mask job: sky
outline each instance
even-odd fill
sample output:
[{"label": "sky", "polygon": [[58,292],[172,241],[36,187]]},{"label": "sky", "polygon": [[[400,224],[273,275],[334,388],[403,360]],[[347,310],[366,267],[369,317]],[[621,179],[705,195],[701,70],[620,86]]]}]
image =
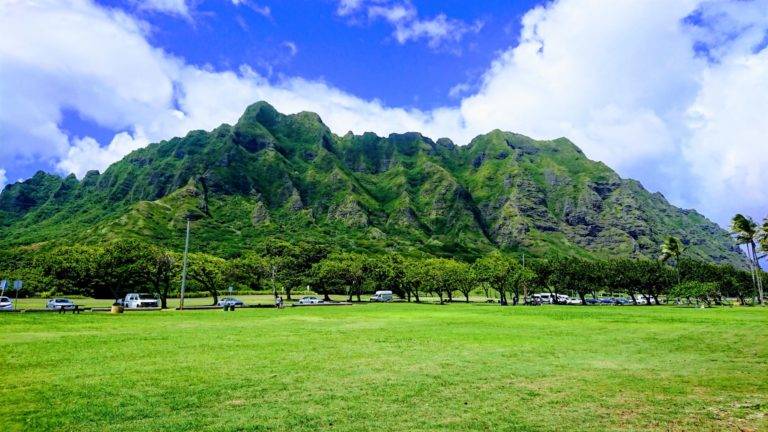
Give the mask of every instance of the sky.
[{"label": "sky", "polygon": [[465,1],[363,0],[0,0],[0,187],[29,177],[39,170],[81,177],[90,169],[102,170],[135,149],[197,129],[210,130],[222,123],[234,124],[247,105],[265,99],[283,113],[316,111],[335,134],[373,132],[383,135],[417,130],[432,138],[448,137],[460,145],[494,129],[517,132],[539,139],[569,138],[592,159],[602,161],[626,178],[638,179],[652,192],[658,191],[679,207],[696,209],[725,228],[735,212],[763,221],[768,209],[768,0],[504,0]]}]

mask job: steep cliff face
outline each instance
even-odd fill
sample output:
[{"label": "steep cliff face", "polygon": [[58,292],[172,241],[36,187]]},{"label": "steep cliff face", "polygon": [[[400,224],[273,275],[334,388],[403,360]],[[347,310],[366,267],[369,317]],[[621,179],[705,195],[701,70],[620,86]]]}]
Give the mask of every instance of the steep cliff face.
[{"label": "steep cliff face", "polygon": [[604,164],[588,160],[577,146],[563,138],[551,141],[536,141],[521,135],[496,130],[476,138],[467,146],[460,147],[445,138],[434,141],[417,133],[395,134],[383,138],[372,134],[335,136],[313,112],[285,116],[263,101],[250,106],[234,126],[223,125],[210,132],[197,131],[132,152],[103,173],[91,172],[80,181],[40,172],[27,181],[7,186],[0,196],[0,243],[7,245],[46,243],[96,242],[131,235],[176,248],[186,218],[190,218],[209,251],[229,255],[270,237],[305,238],[332,243],[343,248],[470,256],[496,249],[511,251],[525,250],[540,256],[552,250],[574,255],[654,257],[664,236],[675,235],[688,244],[691,257],[740,265],[743,259],[726,232],[695,211],[674,208],[659,194],[648,193],[638,181],[623,179]]}]

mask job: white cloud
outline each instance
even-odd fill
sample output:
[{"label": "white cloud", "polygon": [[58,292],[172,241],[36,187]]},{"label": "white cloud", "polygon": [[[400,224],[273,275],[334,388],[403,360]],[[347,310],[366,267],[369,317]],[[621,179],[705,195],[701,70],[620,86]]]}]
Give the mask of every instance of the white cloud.
[{"label": "white cloud", "polygon": [[467,33],[477,33],[483,28],[483,22],[479,21],[469,24],[463,21],[451,18],[442,13],[430,19],[420,19],[417,8],[412,4],[411,0],[375,0],[366,2],[362,0],[340,0],[337,12],[340,16],[350,17],[364,10],[369,20],[383,19],[394,27],[392,36],[401,45],[411,41],[426,39],[429,47],[435,49],[440,48],[447,44],[455,44],[461,41]]},{"label": "white cloud", "polygon": [[743,52],[724,58],[722,63],[707,70],[702,77],[702,86],[697,98],[689,110],[689,119],[693,134],[690,140],[685,143],[683,155],[690,164],[692,172],[696,177],[696,194],[698,206],[708,214],[719,214],[726,210],[722,217],[733,215],[740,206],[742,212],[751,214],[758,220],[768,216],[768,189],[766,185],[766,169],[768,165],[768,97],[768,49],[754,55]]},{"label": "white cloud", "polygon": [[295,42],[291,41],[284,41],[281,45],[285,47],[289,50],[290,54],[291,57],[295,56],[298,52],[298,48]]},{"label": "white cloud", "polygon": [[2,191],[6,185],[7,184],[7,180],[6,171],[5,169],[0,168],[0,191]]},{"label": "white cloud", "polygon": [[[63,173],[101,169],[137,147],[196,129],[211,129],[224,122],[234,123],[248,104],[265,99],[282,112],[316,111],[335,133],[372,131],[384,135],[392,132],[421,131],[434,138],[448,136],[462,145],[478,134],[497,128],[523,133],[538,138],[569,137],[590,156],[618,169],[622,175],[635,177],[682,205],[695,206],[724,225],[734,212],[745,212],[762,221],[768,200],[761,182],[768,159],[764,145],[768,124],[763,118],[768,109],[768,50],[758,51],[768,25],[766,1],[701,3],[697,0],[625,2],[606,0],[560,0],[526,13],[519,44],[498,55],[477,87],[455,86],[455,97],[472,91],[454,106],[425,111],[388,107],[376,100],[362,100],[327,83],[288,76],[274,83],[245,66],[236,71],[219,72],[191,66],[148,43],[146,25],[133,17],[82,0],[0,3],[0,30],[13,37],[0,37],[0,65],[4,82],[13,82],[14,86],[0,86],[0,99],[14,110],[0,110],[0,141],[19,144],[0,146],[0,159],[5,163],[47,162]],[[122,132],[105,146],[88,137],[72,138],[60,129],[62,109],[76,110],[85,119]],[[368,14],[368,6],[411,5],[407,3],[349,1],[339,2],[339,15]],[[422,23],[417,14],[390,9],[373,15],[390,22]],[[403,37],[403,42],[440,33],[438,26]],[[692,12],[699,19],[684,21]],[[47,28],[45,35],[34,29]]]},{"label": "white cloud", "polygon": [[339,4],[337,9],[337,13],[341,16],[349,15],[359,10],[362,5],[363,0],[339,0]]},{"label": "white cloud", "polygon": [[99,170],[103,172],[109,165],[134,150],[148,145],[150,142],[144,138],[132,136],[125,132],[121,132],[114,137],[108,146],[102,148],[97,141],[90,137],[74,139],[64,159],[57,164],[57,167],[61,172],[74,173],[81,179],[87,171],[95,169]]},{"label": "white cloud", "polygon": [[185,0],[140,0],[137,4],[140,9],[145,10],[150,10],[172,15],[177,15],[182,17],[189,18],[189,9]]},{"label": "white cloud", "polygon": [[262,5],[254,3],[248,0],[231,0],[233,5],[237,6],[244,5],[248,6],[257,13],[267,18],[271,18],[271,8],[266,5]]}]

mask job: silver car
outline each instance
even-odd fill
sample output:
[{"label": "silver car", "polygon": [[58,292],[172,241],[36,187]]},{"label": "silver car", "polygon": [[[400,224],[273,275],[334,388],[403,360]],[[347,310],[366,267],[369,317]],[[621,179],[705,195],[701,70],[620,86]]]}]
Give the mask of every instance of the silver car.
[{"label": "silver car", "polygon": [[304,297],[298,301],[298,304],[320,304],[324,303],[324,301],[314,296],[306,296]]},{"label": "silver car", "polygon": [[75,305],[70,299],[64,298],[56,298],[49,300],[46,304],[46,308],[51,309],[63,309],[68,310],[75,309]]},{"label": "silver car", "polygon": [[241,307],[244,306],[244,302],[241,301],[233,297],[225,297],[227,298],[223,298],[217,302],[217,306],[232,305]]},{"label": "silver car", "polygon": [[12,301],[9,297],[3,296],[1,297],[0,298],[0,310],[13,310],[13,305]]}]

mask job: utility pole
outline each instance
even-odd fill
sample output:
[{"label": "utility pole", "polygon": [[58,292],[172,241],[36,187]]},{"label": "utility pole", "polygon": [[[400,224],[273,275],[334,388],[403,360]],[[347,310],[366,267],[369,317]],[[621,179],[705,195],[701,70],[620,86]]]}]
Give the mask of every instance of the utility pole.
[{"label": "utility pole", "polygon": [[188,261],[188,254],[190,234],[190,220],[188,216],[187,219],[186,237],[185,246],[183,263],[182,278],[180,296],[180,310],[183,310],[184,306],[184,295],[185,291],[186,277]]},{"label": "utility pole", "polygon": [[[526,305],[527,303],[527,283],[524,282],[523,284],[524,294],[524,301],[523,305]],[[523,270],[525,270],[525,256],[523,252],[522,257],[522,262]]]}]

